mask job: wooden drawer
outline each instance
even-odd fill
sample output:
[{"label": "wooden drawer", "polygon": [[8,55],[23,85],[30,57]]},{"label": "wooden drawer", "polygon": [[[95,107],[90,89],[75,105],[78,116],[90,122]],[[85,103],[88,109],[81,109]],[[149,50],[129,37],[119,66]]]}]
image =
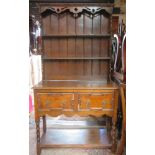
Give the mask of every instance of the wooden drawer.
[{"label": "wooden drawer", "polygon": [[38,108],[41,109],[56,110],[73,110],[75,109],[74,98],[74,94],[72,93],[39,93],[37,94],[38,98]]},{"label": "wooden drawer", "polygon": [[92,93],[90,94],[79,94],[78,97],[78,109],[79,111],[92,110],[100,110],[113,109],[113,97],[114,99],[113,93]]}]

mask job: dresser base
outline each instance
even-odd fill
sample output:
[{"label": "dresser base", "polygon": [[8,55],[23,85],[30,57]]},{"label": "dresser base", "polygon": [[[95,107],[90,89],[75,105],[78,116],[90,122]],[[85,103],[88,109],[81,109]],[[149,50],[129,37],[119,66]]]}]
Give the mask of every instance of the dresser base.
[{"label": "dresser base", "polygon": [[[79,81],[74,82],[64,81],[66,82],[60,81],[61,82],[55,81],[43,81],[43,82],[34,87],[35,111],[36,130],[37,136],[37,155],[40,155],[42,148],[101,148],[105,149],[108,148],[115,152],[117,144],[116,135],[116,123],[117,115],[118,93],[118,87],[113,83],[92,82],[88,81],[83,82]],[[106,129],[101,128],[69,129],[52,129],[46,128],[46,114],[53,117],[61,115],[69,116],[78,115],[82,117],[89,116],[89,115],[97,117],[105,116],[108,118],[109,116],[112,120],[112,123],[110,125],[107,121],[106,125]],[[44,118],[43,119],[43,136],[40,135],[40,117]]]}]

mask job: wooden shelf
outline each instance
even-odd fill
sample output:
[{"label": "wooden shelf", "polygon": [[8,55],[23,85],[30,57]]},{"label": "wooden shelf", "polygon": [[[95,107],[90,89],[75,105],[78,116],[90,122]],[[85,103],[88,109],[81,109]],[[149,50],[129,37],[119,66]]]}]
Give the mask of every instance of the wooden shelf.
[{"label": "wooden shelf", "polygon": [[102,38],[109,37],[112,35],[108,34],[52,34],[48,35],[42,35],[42,36],[44,39],[49,38],[74,38],[72,37],[80,38],[82,37],[87,38]]},{"label": "wooden shelf", "polygon": [[42,60],[109,60],[112,58],[108,57],[42,57]]},{"label": "wooden shelf", "polygon": [[64,148],[111,148],[112,145],[111,140],[110,134],[108,134],[106,129],[47,129],[46,133],[42,135],[41,140],[40,147],[43,148],[63,147]]},{"label": "wooden shelf", "polygon": [[[74,0],[74,3],[79,3],[78,5],[82,5],[83,7],[83,3],[87,3],[88,6],[90,2],[91,3],[95,3],[93,4],[98,3],[100,3],[101,6],[103,2],[104,7],[105,6],[109,6],[113,7],[113,3],[115,2],[111,1],[106,2],[108,1],[106,0],[101,0],[103,1],[99,0]],[[65,3],[63,2],[68,3],[73,3],[73,0],[64,0],[66,1],[62,0],[30,0],[31,3]],[[76,4],[72,4],[74,5]]]}]

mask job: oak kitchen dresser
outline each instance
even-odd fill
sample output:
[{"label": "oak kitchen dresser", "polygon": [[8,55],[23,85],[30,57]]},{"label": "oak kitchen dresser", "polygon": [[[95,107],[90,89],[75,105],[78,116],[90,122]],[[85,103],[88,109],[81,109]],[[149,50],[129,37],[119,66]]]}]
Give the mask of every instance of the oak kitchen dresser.
[{"label": "oak kitchen dresser", "polygon": [[[113,4],[109,3],[84,3],[71,3],[70,1],[58,3],[55,3],[51,0],[51,3],[39,3],[39,13],[41,17],[42,33],[42,70],[43,80],[34,87],[35,113],[35,117],[37,137],[37,155],[40,155],[42,148],[65,147],[100,148],[110,148],[115,152],[116,146],[116,123],[117,113],[118,91],[118,86],[111,81],[111,42],[112,16],[111,18]],[[80,116],[87,116],[92,115],[98,117],[106,115],[112,118],[112,138],[110,140],[103,130],[93,131],[86,130],[82,131],[82,137],[78,141],[78,135],[70,133],[73,138],[69,137],[59,137],[59,132],[55,131],[55,133],[46,130],[46,115],[51,116],[57,116],[62,114],[68,116],[72,116],[76,114]],[[43,117],[43,135],[40,137],[40,118]],[[85,134],[90,137],[85,138]],[[98,136],[96,139],[94,135]]]}]

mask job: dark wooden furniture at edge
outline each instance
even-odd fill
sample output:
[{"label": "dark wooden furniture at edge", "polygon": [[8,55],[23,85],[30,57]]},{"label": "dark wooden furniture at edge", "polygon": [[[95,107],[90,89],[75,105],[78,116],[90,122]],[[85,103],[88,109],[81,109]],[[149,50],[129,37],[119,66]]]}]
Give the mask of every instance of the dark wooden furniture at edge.
[{"label": "dark wooden furniture at edge", "polygon": [[[117,115],[118,93],[118,86],[111,81],[110,73],[111,69],[111,31],[112,27],[111,23],[112,17],[111,18],[113,4],[109,3],[105,4],[106,3],[39,3],[39,12],[41,16],[42,32],[42,57],[43,81],[34,87],[35,113],[35,117],[37,136],[37,155],[41,154],[41,148],[65,147],[96,148],[111,148],[113,152],[115,152],[117,143],[116,138],[116,123]],[[46,115],[53,116],[57,116],[63,114],[70,117],[76,114],[80,116],[86,116],[91,115],[99,117],[105,115],[112,118],[111,139],[106,130],[102,129],[84,129],[60,130],[48,129],[46,132]],[[40,118],[43,117],[43,135],[40,137]]]}]

